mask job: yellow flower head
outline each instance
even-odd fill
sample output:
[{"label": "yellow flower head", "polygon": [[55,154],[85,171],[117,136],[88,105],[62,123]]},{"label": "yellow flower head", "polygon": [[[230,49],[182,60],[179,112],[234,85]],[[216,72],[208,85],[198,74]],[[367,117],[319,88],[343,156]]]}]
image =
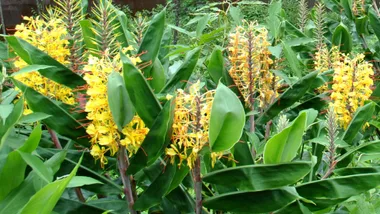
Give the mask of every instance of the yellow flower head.
[{"label": "yellow flower head", "polygon": [[[193,168],[196,159],[199,153],[209,140],[208,134],[209,128],[209,121],[210,119],[214,93],[215,91],[211,90],[201,94],[200,82],[198,81],[189,88],[188,93],[181,89],[178,89],[176,93],[176,104],[174,116],[172,143],[169,148],[166,149],[166,154],[171,158],[171,162],[174,163],[176,157],[179,157],[180,162],[178,163],[179,167],[185,159],[189,168]],[[218,153],[218,155],[213,155],[214,158],[222,156]]]},{"label": "yellow flower head", "polygon": [[[43,51],[56,60],[63,64],[67,64],[67,60],[70,54],[68,46],[69,43],[67,39],[67,32],[61,20],[56,17],[51,17],[47,20],[42,19],[38,17],[24,17],[24,20],[29,21],[25,24],[23,23],[16,26],[16,30],[15,36],[23,39]],[[71,105],[75,104],[74,96],[71,89],[48,79],[43,77],[38,71],[16,75],[15,78],[42,94],[50,98],[52,98]],[[28,65],[25,61],[18,57],[14,63],[16,69],[20,69]],[[26,110],[24,113],[30,113],[31,112],[26,106]]]},{"label": "yellow flower head", "polygon": [[373,85],[373,81],[371,77],[374,73],[373,69],[371,64],[364,60],[364,55],[360,54],[352,58],[352,57],[342,54],[342,60],[335,62],[334,67],[334,73],[331,97],[332,102],[339,124],[345,129],[347,128],[352,119],[352,118],[358,107],[363,106],[365,101],[369,99],[369,98],[372,93],[371,86]]},{"label": "yellow flower head", "polygon": [[246,104],[250,107],[252,107],[254,100],[253,96],[257,88],[260,94],[260,107],[264,107],[270,103],[272,99],[278,95],[275,89],[277,79],[273,75],[269,70],[274,61],[270,57],[271,54],[268,48],[270,44],[267,40],[268,31],[264,28],[258,28],[257,23],[248,23],[247,27],[238,26],[233,34],[230,35],[230,45],[229,49],[230,53],[229,58],[231,63],[231,67],[229,73],[240,91],[244,97]]},{"label": "yellow flower head", "polygon": [[[114,57],[112,60],[104,56],[104,57],[100,59],[90,55],[87,65],[83,68],[86,72],[84,78],[88,85],[87,93],[88,99],[84,110],[87,112],[87,119],[91,121],[86,130],[91,139],[92,147],[91,153],[96,160],[100,160],[102,166],[108,162],[104,155],[108,150],[112,156],[117,152],[120,146],[126,147],[130,155],[136,153],[149,131],[142,120],[138,115],[135,115],[131,122],[122,129],[122,134],[118,131],[117,126],[114,121],[112,115],[108,102],[107,87],[108,75],[113,71],[121,72],[122,64],[119,56]],[[131,61],[136,62],[140,59],[136,58],[130,57]]]}]

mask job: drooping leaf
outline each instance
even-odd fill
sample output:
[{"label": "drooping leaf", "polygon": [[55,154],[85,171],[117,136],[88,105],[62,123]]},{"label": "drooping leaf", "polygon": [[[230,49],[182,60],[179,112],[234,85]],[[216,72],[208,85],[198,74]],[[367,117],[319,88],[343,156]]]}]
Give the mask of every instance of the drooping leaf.
[{"label": "drooping leaf", "polygon": [[141,211],[149,208],[160,203],[162,199],[168,190],[170,186],[171,182],[176,171],[177,166],[172,164],[168,164],[165,168],[163,173],[161,173],[143,193],[139,196],[134,205],[134,208]]},{"label": "drooping leaf", "polygon": [[103,184],[103,183],[91,177],[83,176],[74,176],[71,180],[69,184],[68,183],[67,188],[78,187],[80,187],[86,185],[99,184]]},{"label": "drooping leaf", "polygon": [[380,39],[380,19],[376,11],[371,7],[370,7],[368,11],[368,15],[369,21],[370,26],[373,28],[375,34],[379,41]]},{"label": "drooping leaf", "polygon": [[343,23],[340,23],[335,29],[332,36],[332,44],[339,47],[339,50],[342,52],[347,53],[351,52],[352,48],[352,38],[348,29]]},{"label": "drooping leaf", "polygon": [[201,50],[200,48],[195,48],[195,49],[188,52],[183,62],[179,68],[177,70],[174,75],[167,83],[160,93],[165,94],[173,91],[174,89],[183,88],[186,86],[187,82],[195,68],[196,67]]},{"label": "drooping leaf", "polygon": [[264,112],[257,120],[256,122],[259,124],[264,124],[276,116],[284,109],[291,106],[292,105],[296,102],[300,100],[304,94],[308,91],[312,83],[315,79],[317,77],[318,71],[313,71],[315,72],[310,73],[299,80],[291,87],[290,87],[275,100]]},{"label": "drooping leaf", "polygon": [[287,43],[283,42],[282,43],[283,50],[286,60],[287,60],[290,67],[292,71],[293,75],[294,75],[300,78],[302,77],[302,72],[300,67],[300,63],[295,53]]},{"label": "drooping leaf", "polygon": [[371,102],[367,104],[358,108],[353,117],[349,125],[343,135],[343,140],[347,143],[352,145],[353,141],[360,130],[367,121],[371,120],[371,118],[375,110],[375,103]]},{"label": "drooping leaf", "polygon": [[42,130],[40,125],[34,129],[25,143],[21,147],[16,150],[9,153],[4,165],[0,173],[0,183],[8,185],[2,185],[2,188],[0,188],[0,201],[6,197],[11,191],[22,183],[24,179],[26,167],[27,166],[21,155],[20,155],[19,151],[26,153],[30,153],[34,151],[37,147],[40,141],[41,137]]},{"label": "drooping leaf", "polygon": [[7,117],[4,122],[0,122],[0,149],[2,146],[6,138],[9,134],[10,131],[19,120],[22,115],[24,106],[24,100],[22,97],[15,105],[11,112]]},{"label": "drooping leaf", "polygon": [[43,65],[39,65],[35,64],[36,65],[30,65],[20,69],[20,70],[16,72],[11,74],[12,77],[18,75],[40,70],[54,68],[54,66]]},{"label": "drooping leaf", "polygon": [[124,54],[120,53],[121,54],[121,58],[123,65],[123,75],[127,91],[137,113],[148,127],[152,126],[154,121],[160,112],[162,108],[159,102],[153,92],[151,88],[142,74]]},{"label": "drooping leaf", "polygon": [[80,21],[81,31],[82,31],[83,39],[86,48],[91,51],[91,54],[93,54],[97,53],[100,48],[99,48],[97,43],[95,41],[96,36],[93,30],[93,26],[90,20],[86,20],[86,19]]},{"label": "drooping leaf", "polygon": [[14,105],[12,104],[0,104],[0,122],[1,120],[4,126],[6,121],[6,120],[9,115],[11,114],[14,107]]},{"label": "drooping leaf", "polygon": [[241,136],[245,123],[245,115],[244,108],[240,101],[234,93],[227,87],[220,82],[219,83],[215,94],[211,112],[209,135],[209,141],[212,152],[219,152],[227,150],[233,147],[237,143]]},{"label": "drooping leaf", "polygon": [[26,152],[18,151],[18,152],[26,164],[30,166],[39,177],[43,179],[46,183],[50,183],[53,179],[53,175],[52,170],[50,170],[43,164],[42,160],[31,154]]},{"label": "drooping leaf", "polygon": [[62,135],[70,138],[84,146],[89,146],[88,139],[82,137],[87,135],[86,131],[82,125],[82,124],[78,122],[76,118],[74,118],[72,113],[69,112],[61,106],[55,101],[53,101],[33,89],[14,79],[12,79],[13,83],[24,92],[24,96],[27,102],[30,109],[35,112],[42,112],[46,114],[51,115],[51,117],[45,118],[43,121],[47,126]]},{"label": "drooping leaf", "polygon": [[306,175],[310,171],[311,167],[311,162],[295,162],[293,163],[271,164],[248,165],[232,168],[230,168],[214,171],[205,175],[203,178],[204,182],[216,184],[226,187],[234,187],[242,191],[245,190],[254,190],[256,191],[269,189],[273,189],[288,185],[294,184]]},{"label": "drooping leaf", "polygon": [[222,77],[223,76],[224,64],[222,52],[220,49],[214,49],[211,55],[208,65],[207,70],[208,68],[208,72],[214,82],[214,83],[218,83],[219,81]]},{"label": "drooping leaf", "polygon": [[75,175],[78,169],[83,156],[82,156],[78,163],[72,171],[68,176],[62,179],[49,184],[44,187],[35,194],[23,208],[20,212],[20,214],[50,214],[59,200],[65,189],[71,180]]},{"label": "drooping leaf", "polygon": [[290,204],[294,201],[299,198],[299,197],[294,187],[283,187],[285,188],[260,191],[242,191],[224,194],[219,195],[208,198],[204,200],[203,204],[206,208],[219,210],[232,212],[236,213],[268,213],[282,208]]},{"label": "drooping leaf", "polygon": [[71,88],[75,88],[79,86],[85,85],[86,83],[83,78],[78,75],[54,59],[44,52],[38,49],[27,42],[21,39],[14,36],[7,36],[5,37],[9,44],[18,55],[26,62],[30,65],[46,65],[51,67],[43,69],[39,69],[38,72],[42,75],[56,82],[67,86]]},{"label": "drooping leaf", "polygon": [[293,121],[291,125],[269,139],[265,146],[264,151],[264,163],[269,164],[289,162],[296,156],[298,150],[302,143],[302,138],[306,127],[307,113],[303,112]]},{"label": "drooping leaf", "polygon": [[52,116],[41,112],[34,112],[32,113],[31,113],[27,115],[23,115],[19,121],[19,123],[32,123],[43,120]]},{"label": "drooping leaf", "polygon": [[124,127],[131,121],[135,114],[134,108],[127,91],[123,78],[118,72],[112,72],[108,77],[107,88],[108,102],[112,115],[114,121],[117,126],[120,133]]},{"label": "drooping leaf", "polygon": [[376,187],[380,184],[380,173],[370,173],[366,174],[359,174],[347,176],[336,177],[302,184],[296,187],[298,194],[303,197],[313,201],[317,205],[309,204],[305,204],[309,209],[314,210],[322,209],[336,204],[347,199],[352,196],[358,195],[366,191]]},{"label": "drooping leaf", "polygon": [[142,73],[143,72],[145,77],[150,77],[151,75],[150,71],[153,66],[153,64],[158,55],[161,43],[165,28],[165,23],[166,9],[163,9],[160,13],[156,14],[152,19],[148,28],[146,31],[140,46],[138,50],[138,54],[145,52],[140,57],[143,62],[151,62],[151,64],[142,69]]},{"label": "drooping leaf", "polygon": [[130,165],[127,171],[127,174],[134,174],[143,168],[154,163],[163,153],[170,142],[174,114],[175,102],[175,98],[169,102],[167,102],[163,109],[157,117],[152,126],[136,154],[130,159]]},{"label": "drooping leaf", "polygon": [[154,62],[153,66],[151,70],[152,80],[149,82],[152,88],[155,92],[160,92],[163,88],[165,86],[166,80],[164,68],[159,59],[157,58]]}]

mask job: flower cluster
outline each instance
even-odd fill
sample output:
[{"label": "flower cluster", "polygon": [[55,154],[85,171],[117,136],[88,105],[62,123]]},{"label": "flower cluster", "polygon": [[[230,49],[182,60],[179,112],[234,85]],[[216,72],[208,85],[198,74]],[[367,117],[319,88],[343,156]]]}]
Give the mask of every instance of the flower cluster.
[{"label": "flower cluster", "polygon": [[331,98],[333,102],[333,106],[339,123],[345,130],[351,121],[354,114],[358,107],[363,106],[365,101],[368,100],[372,92],[371,87],[373,85],[373,81],[371,77],[374,73],[372,65],[365,61],[364,60],[364,55],[360,54],[353,58],[349,56],[342,54],[342,60],[334,62],[334,73]]},{"label": "flower cluster", "polygon": [[[87,133],[91,138],[90,142],[92,143],[91,154],[96,160],[100,160],[102,166],[107,163],[107,159],[104,154],[109,151],[112,157],[117,152],[120,145],[126,148],[130,154],[136,153],[142,142],[149,131],[142,120],[138,115],[135,115],[131,122],[124,127],[120,133],[113,119],[111,111],[108,104],[107,87],[108,75],[113,71],[119,72],[122,67],[119,56],[117,56],[111,60],[111,59],[104,57],[100,59],[90,55],[88,64],[84,67],[85,73],[84,78],[88,84],[87,89],[88,100],[85,107],[85,111],[88,113],[87,118],[90,122],[86,129]],[[140,58],[134,58],[129,56],[132,62],[140,62]]]},{"label": "flower cluster", "polygon": [[246,103],[249,107],[252,107],[254,102],[254,95],[257,89],[260,95],[260,107],[264,107],[270,103],[272,99],[278,95],[275,89],[277,80],[269,70],[274,61],[270,58],[271,54],[268,48],[270,44],[267,40],[268,31],[264,28],[260,28],[254,23],[249,23],[247,27],[238,26],[233,34],[230,35],[230,45],[229,49],[230,53],[229,58],[231,63],[231,67],[229,73],[243,96]]},{"label": "flower cluster", "polygon": [[[67,32],[61,20],[51,16],[48,20],[41,19],[40,17],[24,17],[24,20],[29,21],[25,24],[23,23],[16,26],[16,31],[15,36],[23,39],[46,53],[56,60],[63,64],[67,64],[67,60],[70,54],[68,46],[69,42],[66,38]],[[42,94],[46,96],[60,101],[64,103],[72,105],[75,103],[75,99],[71,89],[68,87],[59,84],[43,76],[38,71],[16,75],[15,78]],[[14,63],[16,69],[20,69],[28,65],[25,61],[18,57]],[[30,109],[26,109],[25,114],[31,113]]]},{"label": "flower cluster", "polygon": [[[180,161],[178,165],[180,166],[185,159],[188,166],[192,169],[200,151],[209,141],[209,124],[213,99],[215,91],[211,90],[201,94],[200,91],[200,82],[198,81],[189,88],[189,93],[186,93],[183,89],[178,89],[176,93],[176,104],[174,116],[172,139],[172,143],[169,148],[166,149],[166,154],[171,158],[171,162],[174,163],[176,157],[178,156]],[[217,157],[221,157],[222,153],[212,153],[213,165],[215,162]],[[171,99],[169,95],[168,99]]]}]

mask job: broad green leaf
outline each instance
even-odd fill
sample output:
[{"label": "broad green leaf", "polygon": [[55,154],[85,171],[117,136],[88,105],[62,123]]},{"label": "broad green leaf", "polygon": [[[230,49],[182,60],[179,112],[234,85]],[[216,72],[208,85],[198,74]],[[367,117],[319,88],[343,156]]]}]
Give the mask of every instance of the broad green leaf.
[{"label": "broad green leaf", "polygon": [[201,50],[200,48],[196,48],[193,50],[188,52],[183,62],[179,68],[177,70],[174,75],[167,83],[160,93],[165,94],[171,92],[176,89],[180,88],[184,88],[186,86],[187,82],[191,75],[194,70],[195,70]]},{"label": "broad green leaf", "polygon": [[7,36],[5,37],[9,44],[18,55],[26,62],[30,65],[45,65],[52,66],[48,68],[37,70],[40,74],[56,82],[67,86],[71,88],[75,88],[79,86],[85,85],[86,83],[83,78],[78,75],[51,57],[49,55],[33,46],[24,40],[21,39],[14,36]]},{"label": "broad green leaf", "polygon": [[30,65],[20,69],[20,70],[16,72],[11,74],[12,77],[18,75],[40,70],[54,68],[54,66],[43,65],[39,65],[35,64],[36,65]]},{"label": "broad green leaf", "polygon": [[24,99],[22,98],[20,99],[19,99],[12,110],[12,112],[8,115],[6,120],[4,121],[6,122],[0,122],[0,149],[4,143],[4,142],[10,131],[19,120],[22,115],[24,106]]},{"label": "broad green leaf", "polygon": [[273,213],[278,214],[293,214],[297,213],[302,214],[311,214],[313,213],[298,200],[296,200],[296,201],[280,210],[279,210]]},{"label": "broad green leaf", "polygon": [[0,173],[0,183],[8,185],[2,185],[2,188],[0,188],[0,201],[4,199],[11,191],[22,183],[24,179],[26,167],[27,166],[25,162],[20,155],[19,151],[27,153],[30,153],[36,149],[40,141],[42,132],[40,124],[32,132],[27,140],[21,147],[16,150],[9,153],[1,172]]},{"label": "broad green leaf", "polygon": [[294,75],[300,78],[302,77],[302,71],[300,67],[300,63],[298,59],[297,58],[296,54],[287,43],[283,42],[282,43],[283,51],[286,59],[292,71],[293,75]]},{"label": "broad green leaf", "polygon": [[234,93],[227,87],[220,82],[219,83],[215,94],[211,112],[210,124],[209,133],[209,141],[212,152],[221,152],[232,148],[239,140],[242,134],[245,123],[245,115],[244,108],[240,101]]},{"label": "broad green leaf", "polygon": [[151,62],[151,64],[142,69],[142,73],[143,72],[145,77],[151,77],[151,75],[150,71],[153,66],[153,64],[158,55],[161,43],[165,28],[165,23],[166,9],[163,9],[160,13],[156,14],[152,19],[148,28],[146,31],[140,46],[138,50],[137,54],[144,53],[140,57],[143,62]]},{"label": "broad green leaf", "polygon": [[180,185],[184,179],[188,174],[190,170],[190,168],[186,165],[183,162],[179,167],[178,162],[178,160],[177,160],[174,165],[177,167],[176,171],[174,175],[169,188],[165,195],[169,194],[171,194],[169,193],[175,189],[180,186]]},{"label": "broad green leaf", "polygon": [[[18,212],[29,200],[36,192],[34,181],[37,176],[35,172],[32,171],[28,176],[23,182],[23,183],[16,188],[2,201],[0,201],[0,214],[18,213]],[[52,169],[54,174],[56,173],[65,157],[67,151],[62,150],[58,153],[57,153],[45,162],[44,165]]]},{"label": "broad green leaf", "polygon": [[3,91],[0,98],[1,102],[0,104],[11,104],[16,97],[19,93],[19,91],[11,88],[12,89],[9,89],[5,91]]},{"label": "broad green leaf", "polygon": [[371,119],[375,110],[375,103],[371,102],[367,104],[358,108],[349,125],[343,135],[343,140],[347,143],[351,145],[353,144],[353,140],[354,140],[357,134],[362,128],[365,123]]},{"label": "broad green leaf", "polygon": [[341,52],[347,53],[351,52],[352,48],[352,38],[348,29],[343,23],[340,23],[335,29],[332,36],[332,40],[331,40],[333,45],[338,46]]},{"label": "broad green leaf", "polygon": [[360,152],[369,154],[374,153],[379,153],[380,149],[380,141],[371,141],[373,142],[363,143],[357,146],[353,146],[353,147],[347,150],[347,152],[337,158],[337,160],[338,162],[343,160],[348,157],[355,152],[360,151]]},{"label": "broad green leaf", "polygon": [[125,85],[123,78],[118,72],[113,72],[108,76],[107,89],[108,102],[112,115],[113,119],[119,130],[121,132],[124,127],[131,121],[135,114],[132,102],[131,102],[127,91]]},{"label": "broad green leaf", "polygon": [[74,118],[73,113],[69,112],[60,105],[58,105],[58,102],[50,99],[44,96],[38,92],[33,89],[14,79],[12,79],[13,83],[24,92],[24,95],[30,109],[35,112],[42,112],[51,116],[42,121],[50,128],[62,135],[70,138],[84,146],[89,146],[88,139],[82,137],[87,135],[86,131],[82,124],[78,122],[76,118]]},{"label": "broad green leaf", "polygon": [[59,200],[65,189],[71,180],[75,175],[79,167],[82,160],[83,156],[82,156],[78,163],[72,171],[68,176],[62,179],[49,184],[44,187],[35,194],[23,208],[19,213],[22,214],[50,214]]},{"label": "broad green leaf", "polygon": [[[97,213],[106,213],[107,209],[99,207],[97,207],[95,203],[94,205],[87,203],[83,203],[79,201],[62,197],[61,197],[58,202],[54,208],[54,212],[55,211],[60,214],[69,214],[80,213],[84,214]],[[126,204],[125,200],[121,200],[115,199],[114,200],[110,200],[105,203],[109,203],[111,206],[114,205],[116,204],[111,201],[114,201],[126,205]],[[109,209],[114,211],[117,209],[114,207]],[[97,201],[99,200],[97,200],[92,200],[88,202]]]},{"label": "broad green leaf", "polygon": [[0,122],[1,120],[4,126],[6,121],[6,120],[10,114],[11,114],[14,107],[14,105],[12,104],[0,104],[0,120],[1,118]]},{"label": "broad green leaf", "polygon": [[342,168],[334,170],[334,174],[337,175],[342,176],[346,176],[358,174],[365,174],[370,173],[368,174],[375,173],[380,173],[380,167],[376,166],[377,167],[350,167]]},{"label": "broad green leaf", "polygon": [[285,188],[278,189],[259,191],[242,191],[230,193],[223,194],[207,198],[203,201],[203,205],[207,208],[212,209],[232,212],[235,213],[267,213],[275,211],[284,207],[290,204],[294,201],[299,198],[296,191],[294,187],[283,187]]},{"label": "broad green leaf", "polygon": [[83,39],[85,46],[91,53],[92,54],[94,54],[98,52],[99,48],[96,42],[95,41],[96,36],[93,30],[93,26],[90,20],[82,20],[78,23],[80,23]]},{"label": "broad green leaf", "polygon": [[152,88],[155,92],[160,92],[164,87],[166,83],[166,78],[164,68],[159,59],[157,58],[154,62],[153,66],[151,70],[152,80],[149,82]]},{"label": "broad green leaf", "polygon": [[122,48],[124,47],[128,47],[129,45],[128,38],[130,33],[128,29],[128,20],[126,14],[122,11],[116,8],[111,4],[110,6],[115,10],[115,14],[114,14],[117,18],[114,19],[113,22],[114,23],[118,26],[114,31],[114,35],[117,35],[117,40],[120,44]]},{"label": "broad green leaf", "polygon": [[309,204],[304,204],[312,210],[320,209],[334,205],[349,198],[349,197],[357,195],[374,188],[380,185],[380,173],[369,173],[367,174],[359,174],[347,176],[336,177],[302,184],[296,187],[297,192],[303,197],[313,201],[317,205]]},{"label": "broad green leaf", "polygon": [[230,8],[229,12],[233,20],[235,25],[238,26],[242,24],[242,21],[244,18],[242,14],[240,9],[238,7],[230,6]]},{"label": "broad green leaf", "polygon": [[264,112],[257,120],[256,122],[259,124],[264,124],[279,114],[282,110],[291,106],[302,98],[304,94],[308,91],[311,85],[317,76],[318,72],[319,71],[315,71],[311,73],[310,73],[299,80],[293,85],[290,87],[275,100]]},{"label": "broad green leaf", "polygon": [[41,112],[34,112],[27,115],[24,115],[20,118],[19,123],[32,123],[43,120],[52,116]]},{"label": "broad green leaf", "polygon": [[99,184],[103,184],[103,183],[91,177],[83,176],[74,176],[71,180],[69,184],[68,183],[67,188],[78,187],[80,187],[86,185]]},{"label": "broad green leaf", "polygon": [[123,75],[127,91],[137,113],[148,127],[152,126],[154,121],[160,112],[162,108],[160,104],[146,80],[139,70],[133,64],[124,54],[120,53],[121,54],[121,58],[123,65]]},{"label": "broad green leaf", "polygon": [[288,185],[294,184],[302,178],[307,175],[311,168],[311,162],[292,162],[294,163],[270,164],[249,165],[219,170],[206,174],[203,178],[204,182],[215,184],[226,187],[233,187],[239,189],[240,191],[247,190],[254,190],[256,191],[269,189],[273,189]]},{"label": "broad green leaf", "polygon": [[303,112],[293,121],[291,125],[269,139],[265,146],[264,151],[264,163],[269,164],[289,162],[297,155],[297,152],[302,143],[303,135],[306,127],[307,113]]},{"label": "broad green leaf", "polygon": [[347,17],[348,18],[351,20],[353,20],[353,16],[351,8],[352,8],[352,0],[340,0],[341,6],[342,6]]},{"label": "broad green leaf", "polygon": [[210,21],[210,16],[211,15],[207,14],[203,16],[198,22],[196,29],[196,36],[199,37],[201,36],[208,23],[209,19]]},{"label": "broad green leaf", "polygon": [[48,183],[52,182],[53,178],[53,174],[52,171],[47,168],[39,158],[26,152],[18,151],[18,152],[27,165],[28,165],[33,169],[35,173],[47,183]]},{"label": "broad green leaf", "polygon": [[371,7],[370,7],[368,11],[368,15],[369,21],[370,26],[373,28],[375,34],[379,41],[380,39],[380,19],[376,11]]},{"label": "broad green leaf", "polygon": [[139,196],[134,205],[134,209],[141,211],[144,210],[148,209],[153,206],[159,204],[169,188],[174,175],[176,171],[177,165],[169,164],[164,168],[164,172],[161,173],[144,192]]},{"label": "broad green leaf", "polygon": [[174,97],[171,101],[168,101],[154,122],[149,132],[145,138],[139,149],[135,155],[130,159],[130,165],[127,171],[127,174],[134,174],[143,168],[154,163],[163,153],[170,142],[171,138],[174,113],[175,103]]},{"label": "broad green leaf", "polygon": [[222,78],[223,74],[224,66],[224,62],[222,52],[220,49],[214,49],[211,55],[207,68],[210,75],[214,83],[218,83],[221,78]]},{"label": "broad green leaf", "polygon": [[364,34],[368,34],[368,25],[369,21],[368,20],[368,16],[361,16],[363,17],[359,17],[355,18],[355,23],[357,32],[359,35]]},{"label": "broad green leaf", "polygon": [[181,33],[189,36],[190,37],[194,37],[196,36],[196,32],[190,32],[185,29],[178,27],[174,25],[169,24],[167,25],[170,29],[171,28]]}]

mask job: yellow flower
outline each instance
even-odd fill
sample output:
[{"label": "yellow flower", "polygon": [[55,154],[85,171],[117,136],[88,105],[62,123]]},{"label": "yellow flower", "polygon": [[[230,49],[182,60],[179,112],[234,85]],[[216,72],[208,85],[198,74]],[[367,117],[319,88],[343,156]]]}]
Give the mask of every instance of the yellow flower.
[{"label": "yellow flower", "polygon": [[[174,116],[172,139],[172,143],[169,148],[166,149],[166,155],[170,157],[172,163],[174,163],[176,157],[179,157],[179,167],[185,159],[188,166],[192,169],[194,166],[195,161],[203,147],[207,145],[209,140],[208,134],[209,128],[209,124],[214,93],[215,91],[211,90],[201,94],[200,91],[200,82],[198,81],[189,88],[189,93],[187,94],[184,90],[178,89],[176,93],[176,104]],[[211,156],[216,159],[217,155]]]},{"label": "yellow flower", "polygon": [[[103,167],[106,162],[106,158],[104,158],[104,154],[109,151],[112,157],[118,150],[120,146],[126,147],[130,155],[136,153],[146,136],[149,130],[138,115],[134,116],[131,122],[124,127],[123,128],[120,134],[118,130],[111,113],[108,102],[107,87],[108,75],[113,71],[120,72],[122,67],[119,54],[112,59],[110,59],[105,56],[102,58],[98,58],[93,56],[89,56],[88,64],[84,68],[85,72],[84,79],[87,83],[88,87],[87,92],[88,100],[85,107],[85,111],[88,113],[86,118],[91,121],[86,130],[91,139],[92,147],[91,153],[97,161],[99,158]],[[135,62],[140,61],[130,56],[131,61]],[[99,148],[104,148],[104,150],[100,150]]]},{"label": "yellow flower", "polygon": [[229,73],[240,91],[241,92],[248,107],[252,107],[254,102],[254,95],[257,89],[259,93],[260,108],[269,105],[278,94],[275,89],[277,85],[277,78],[270,72],[270,68],[274,61],[270,57],[271,54],[268,48],[270,44],[267,40],[268,31],[264,28],[258,28],[257,24],[253,22],[254,23],[248,23],[248,27],[246,28],[238,26],[233,34],[230,35],[230,45],[229,49],[230,53],[229,58],[231,63],[231,67]]},{"label": "yellow flower", "polygon": [[369,98],[372,93],[371,86],[373,85],[373,81],[371,77],[374,73],[372,65],[365,61],[364,60],[364,55],[360,54],[352,58],[349,56],[342,54],[341,56],[342,60],[334,62],[334,73],[332,89],[333,91],[330,96],[339,124],[345,129],[347,128],[352,119],[352,118],[358,107],[363,106],[365,101],[369,99]]},{"label": "yellow flower", "polygon": [[[15,36],[23,39],[43,51],[56,60],[63,64],[67,64],[67,60],[70,54],[68,46],[69,43],[67,39],[67,32],[61,20],[56,17],[51,17],[47,20],[41,19],[38,17],[24,17],[24,20],[29,21],[25,24],[23,23],[16,26],[16,30]],[[71,89],[65,86],[50,80],[41,75],[38,71],[31,72],[18,75],[14,78],[22,82],[26,85],[46,96],[60,101],[64,103],[72,105],[75,104],[74,94],[73,94]],[[16,68],[20,69],[28,65],[25,61],[18,57],[14,63]],[[26,111],[23,113],[32,113],[26,106]]]}]

